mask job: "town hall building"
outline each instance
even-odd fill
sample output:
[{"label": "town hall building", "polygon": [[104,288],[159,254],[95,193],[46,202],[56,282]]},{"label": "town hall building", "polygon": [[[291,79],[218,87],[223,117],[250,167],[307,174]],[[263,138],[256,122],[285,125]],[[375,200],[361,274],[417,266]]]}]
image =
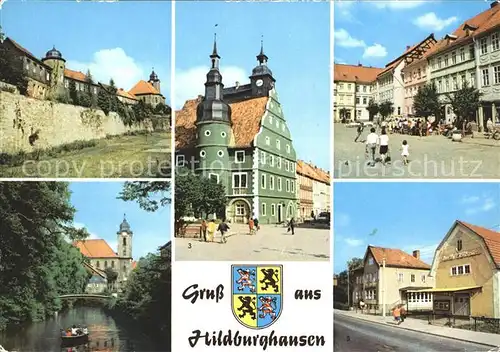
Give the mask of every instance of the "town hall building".
[{"label": "town hall building", "polygon": [[251,71],[250,83],[241,85],[237,82],[235,86],[224,87],[223,78],[219,69],[220,56],[218,54],[215,40],[211,57],[211,67],[206,76],[205,95],[185,102],[183,108],[176,113],[176,167],[188,167],[200,174],[224,185],[228,199],[228,204],[223,215],[231,223],[246,223],[249,217],[257,217],[262,224],[270,224],[281,223],[296,215],[298,203],[297,195],[296,156],[290,132],[281,107],[275,87],[275,79],[267,64],[268,58],[264,53],[263,44],[257,57],[258,65]]},{"label": "town hall building", "polygon": [[[98,281],[102,283],[106,279],[105,274],[107,268],[111,268],[118,274],[115,286],[119,289],[123,287],[136,264],[133,260],[132,255],[132,243],[133,233],[125,217],[117,233],[117,252],[114,251],[104,239],[89,239],[76,241],[72,244],[78,248],[83,255],[88,258],[89,264],[94,270],[91,280]],[[104,280],[100,280],[98,276],[101,276]]]}]

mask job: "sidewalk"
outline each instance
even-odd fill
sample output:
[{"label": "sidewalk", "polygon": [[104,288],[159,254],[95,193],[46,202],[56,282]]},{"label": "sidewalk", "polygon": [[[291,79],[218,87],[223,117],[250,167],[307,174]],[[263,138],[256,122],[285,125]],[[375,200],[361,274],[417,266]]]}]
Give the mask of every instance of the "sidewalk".
[{"label": "sidewalk", "polygon": [[393,325],[393,327],[443,337],[479,344],[491,347],[500,347],[500,335],[466,330],[455,328],[435,326],[436,325],[430,325],[425,321],[417,319],[408,318],[400,325],[396,325],[391,316],[386,316],[385,319],[381,316],[377,316],[364,314],[353,311],[344,311],[335,309],[334,314],[344,315],[346,316],[376,323]]}]

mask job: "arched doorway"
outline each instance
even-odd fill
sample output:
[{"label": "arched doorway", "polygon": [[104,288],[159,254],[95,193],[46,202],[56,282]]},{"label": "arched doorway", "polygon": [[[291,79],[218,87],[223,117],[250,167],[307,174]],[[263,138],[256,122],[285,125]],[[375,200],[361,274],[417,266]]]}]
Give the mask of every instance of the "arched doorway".
[{"label": "arched doorway", "polygon": [[278,203],[277,206],[277,222],[278,224],[283,223],[284,220],[283,215],[283,204]]},{"label": "arched doorway", "polygon": [[241,199],[234,199],[230,204],[228,208],[227,217],[232,223],[247,223],[248,219],[250,215],[250,205],[247,200]]}]

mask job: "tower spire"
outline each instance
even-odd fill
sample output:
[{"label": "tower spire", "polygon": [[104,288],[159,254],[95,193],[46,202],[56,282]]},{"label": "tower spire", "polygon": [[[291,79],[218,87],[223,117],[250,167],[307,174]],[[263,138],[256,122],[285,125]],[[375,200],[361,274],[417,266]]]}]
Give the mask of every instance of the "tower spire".
[{"label": "tower spire", "polygon": [[263,35],[261,35],[261,47],[259,55],[257,55],[257,59],[260,65],[266,64],[268,59],[269,58],[265,55],[263,47]]},{"label": "tower spire", "polygon": [[[210,57],[212,64],[212,69],[217,69],[219,68],[219,64],[220,56],[218,55],[217,48],[217,34],[215,31],[214,36],[213,51]],[[215,26],[217,27],[217,23]]]}]

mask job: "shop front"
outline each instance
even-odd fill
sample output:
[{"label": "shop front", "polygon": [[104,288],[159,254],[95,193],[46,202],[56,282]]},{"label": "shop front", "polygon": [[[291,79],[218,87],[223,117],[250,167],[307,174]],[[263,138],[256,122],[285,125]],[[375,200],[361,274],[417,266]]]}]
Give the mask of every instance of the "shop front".
[{"label": "shop front", "polygon": [[432,310],[434,314],[439,315],[468,316],[467,317],[472,315],[471,304],[475,296],[481,293],[481,286],[475,286],[473,287],[451,288],[438,288],[418,290],[413,290],[408,292],[408,297],[414,297],[415,298],[410,305],[411,299],[409,298],[408,311],[421,310]]}]

